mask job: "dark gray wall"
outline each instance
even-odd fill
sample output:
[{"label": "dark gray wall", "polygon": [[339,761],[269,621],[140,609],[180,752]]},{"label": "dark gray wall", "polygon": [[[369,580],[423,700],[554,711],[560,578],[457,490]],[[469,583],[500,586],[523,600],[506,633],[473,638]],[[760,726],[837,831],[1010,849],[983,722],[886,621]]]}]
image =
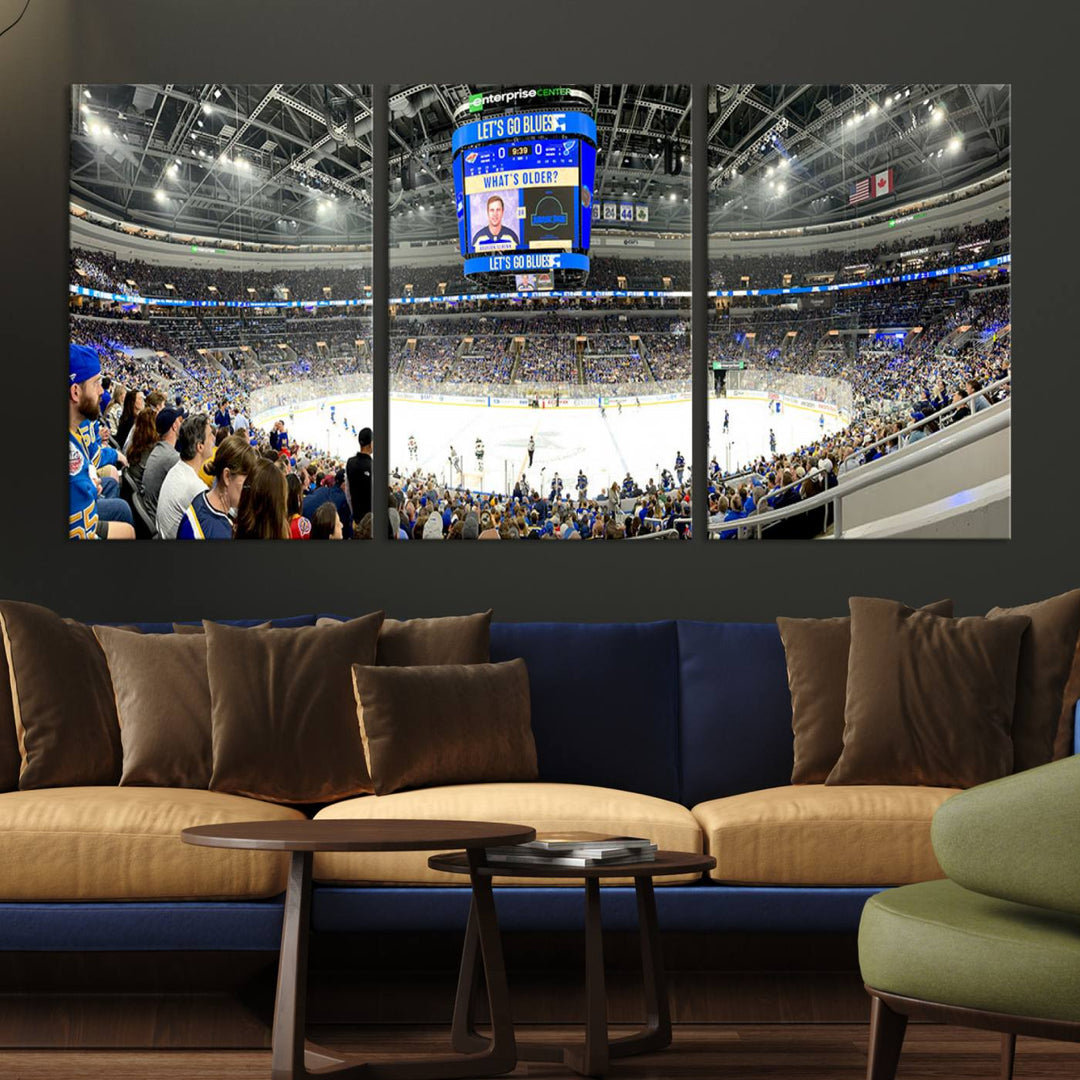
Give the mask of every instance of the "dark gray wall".
[{"label": "dark gray wall", "polygon": [[[917,602],[953,595],[962,614],[1047,596],[1076,585],[1077,516],[1074,471],[1079,361],[1075,344],[1076,161],[1074,36],[1039,8],[989,0],[977,4],[828,2],[750,4],[670,2],[471,4],[409,0],[381,4],[327,0],[181,0],[168,5],[129,0],[32,0],[23,21],[0,40],[0,331],[6,407],[0,596],[38,601],[73,616],[115,620],[278,615],[319,609],[353,613],[380,607],[399,617],[493,608],[503,620],[635,620],[673,617],[764,622],[777,614],[841,614],[851,593],[886,595]],[[994,81],[1014,84],[1014,249],[1021,272],[1014,291],[1014,339],[1019,362],[1014,423],[1014,538],[1011,542],[513,545],[71,544],[65,538],[63,371],[66,350],[68,83],[141,81],[288,81],[699,82]],[[493,12],[509,46],[486,50]],[[22,1],[0,0],[0,26],[15,18]]]}]

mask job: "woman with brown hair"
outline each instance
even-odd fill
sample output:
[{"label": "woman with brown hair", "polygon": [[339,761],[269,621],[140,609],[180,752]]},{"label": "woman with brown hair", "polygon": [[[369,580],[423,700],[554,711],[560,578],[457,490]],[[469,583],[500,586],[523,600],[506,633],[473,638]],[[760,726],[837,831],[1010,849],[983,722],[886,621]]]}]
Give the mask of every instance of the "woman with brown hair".
[{"label": "woman with brown hair", "polygon": [[233,435],[224,439],[218,447],[213,461],[208,464],[208,470],[213,479],[211,490],[197,494],[181,520],[177,533],[177,539],[232,539],[234,534],[234,518],[249,476],[257,462],[257,456],[242,436]]},{"label": "woman with brown hair", "polygon": [[143,410],[145,403],[145,398],[142,390],[128,390],[125,396],[121,413],[116,432],[116,443],[123,448],[134,425],[138,413]]},{"label": "woman with brown hair", "polygon": [[[287,485],[285,477],[273,462],[257,457],[243,485],[238,507],[235,537],[239,539],[288,539],[290,535],[287,513]],[[243,436],[230,436],[239,439],[243,440]]]},{"label": "woman with brown hair", "polygon": [[160,438],[156,426],[156,413],[147,406],[138,414],[132,432],[130,445],[127,455],[129,463],[127,471],[141,492],[143,474],[149,454]]}]

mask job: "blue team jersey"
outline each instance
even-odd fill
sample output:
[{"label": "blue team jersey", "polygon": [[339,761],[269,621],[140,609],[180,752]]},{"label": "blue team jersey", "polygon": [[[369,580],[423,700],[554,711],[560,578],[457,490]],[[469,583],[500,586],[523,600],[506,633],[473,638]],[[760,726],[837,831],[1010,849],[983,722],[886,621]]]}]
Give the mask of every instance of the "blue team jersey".
[{"label": "blue team jersey", "polygon": [[517,235],[504,225],[496,235],[491,234],[489,227],[485,227],[476,233],[473,239],[473,248],[480,250],[494,246],[504,247],[508,246],[517,247],[519,243]]},{"label": "blue team jersey", "polygon": [[106,466],[115,464],[117,459],[117,451],[111,447],[105,445],[101,437],[100,421],[83,420],[79,427],[79,430],[93,466],[96,470]]},{"label": "blue team jersey", "polygon": [[82,429],[69,429],[69,539],[96,539],[98,519],[96,506],[97,492],[91,469],[92,458],[90,449]]},{"label": "blue team jersey", "polygon": [[182,540],[201,539],[217,540],[233,538],[233,527],[228,515],[216,509],[209,504],[206,491],[197,495],[181,519],[177,533],[177,538]]}]

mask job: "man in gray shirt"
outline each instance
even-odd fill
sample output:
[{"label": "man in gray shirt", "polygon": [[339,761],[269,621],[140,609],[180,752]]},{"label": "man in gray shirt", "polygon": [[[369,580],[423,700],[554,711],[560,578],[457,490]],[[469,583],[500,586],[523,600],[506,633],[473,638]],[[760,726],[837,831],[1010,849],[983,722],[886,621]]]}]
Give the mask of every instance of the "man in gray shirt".
[{"label": "man in gray shirt", "polygon": [[141,491],[146,508],[150,515],[155,515],[160,491],[166,475],[179,460],[179,454],[175,448],[178,434],[185,414],[182,409],[171,407],[164,407],[157,414],[156,425],[160,440],[153,446],[147,458],[143,471]]},{"label": "man in gray shirt", "polygon": [[180,522],[195,497],[208,489],[199,474],[202,467],[210,457],[214,449],[213,435],[207,413],[201,413],[185,419],[181,426],[177,442],[178,461],[169,471],[159,493],[156,515],[157,531],[161,539],[175,539]]}]

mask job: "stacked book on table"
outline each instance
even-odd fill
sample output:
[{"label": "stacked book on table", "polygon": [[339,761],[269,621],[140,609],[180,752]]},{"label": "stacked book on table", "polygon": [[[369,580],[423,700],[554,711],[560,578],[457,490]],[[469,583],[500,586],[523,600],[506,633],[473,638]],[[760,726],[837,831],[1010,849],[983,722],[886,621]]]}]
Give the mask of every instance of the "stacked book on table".
[{"label": "stacked book on table", "polygon": [[570,832],[559,834],[539,834],[535,840],[523,844],[486,848],[486,861],[491,864],[568,867],[593,867],[654,861],[657,846],[646,838],[619,836],[615,837],[603,834],[584,832]]}]

